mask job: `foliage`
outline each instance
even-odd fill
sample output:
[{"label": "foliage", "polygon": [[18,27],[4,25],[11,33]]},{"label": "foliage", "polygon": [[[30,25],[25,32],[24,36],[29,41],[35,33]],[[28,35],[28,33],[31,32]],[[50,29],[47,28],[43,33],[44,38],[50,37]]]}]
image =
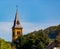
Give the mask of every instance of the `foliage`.
[{"label": "foliage", "polygon": [[49,27],[43,31],[48,35],[48,37],[51,39],[56,39],[56,38],[60,31],[60,25],[56,26],[53,26]]},{"label": "foliage", "polygon": [[[20,40],[19,44],[18,43],[16,47],[18,48],[16,49],[43,49],[49,44],[50,40],[46,34],[45,34],[43,30],[38,30],[40,31],[35,31],[29,34],[22,36],[21,35],[18,39],[19,42]],[[19,47],[17,46],[19,45]]]},{"label": "foliage", "polygon": [[10,43],[6,42],[5,40],[0,38],[0,49],[11,49],[11,47]]}]

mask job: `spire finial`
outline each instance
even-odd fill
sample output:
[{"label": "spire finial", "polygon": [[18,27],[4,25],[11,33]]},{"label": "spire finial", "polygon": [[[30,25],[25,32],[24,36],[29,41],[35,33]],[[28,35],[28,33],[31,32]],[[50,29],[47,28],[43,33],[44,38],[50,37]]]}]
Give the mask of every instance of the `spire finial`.
[{"label": "spire finial", "polygon": [[18,5],[15,6],[18,7]]},{"label": "spire finial", "polygon": [[18,12],[18,5],[16,5],[16,9]]}]

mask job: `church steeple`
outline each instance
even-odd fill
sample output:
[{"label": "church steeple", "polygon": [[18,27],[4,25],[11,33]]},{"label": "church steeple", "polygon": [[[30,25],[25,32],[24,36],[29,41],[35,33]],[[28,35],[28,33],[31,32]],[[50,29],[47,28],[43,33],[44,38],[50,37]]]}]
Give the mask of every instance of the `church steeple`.
[{"label": "church steeple", "polygon": [[13,28],[22,28],[21,24],[20,23],[18,11],[18,7],[16,10],[16,13],[14,23]]},{"label": "church steeple", "polygon": [[12,41],[15,41],[21,34],[22,36],[22,28],[19,17],[18,12],[18,7],[16,10],[16,13],[13,26],[12,29]]}]

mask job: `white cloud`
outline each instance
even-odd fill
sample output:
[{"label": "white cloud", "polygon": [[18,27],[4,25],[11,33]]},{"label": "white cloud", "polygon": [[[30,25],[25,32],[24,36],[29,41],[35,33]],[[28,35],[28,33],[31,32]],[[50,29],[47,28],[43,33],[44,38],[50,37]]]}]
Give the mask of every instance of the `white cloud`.
[{"label": "white cloud", "polygon": [[0,22],[0,37],[3,38],[8,41],[10,40],[11,42],[11,29],[12,23],[10,22]]},{"label": "white cloud", "polygon": [[[31,32],[34,31],[41,29],[47,28],[48,27],[52,25],[57,25],[59,23],[34,23],[22,22],[21,25],[22,23],[23,30],[23,34],[26,34]],[[0,22],[0,37],[3,38],[8,41],[11,41],[12,37],[12,29],[13,23],[11,22]]]}]

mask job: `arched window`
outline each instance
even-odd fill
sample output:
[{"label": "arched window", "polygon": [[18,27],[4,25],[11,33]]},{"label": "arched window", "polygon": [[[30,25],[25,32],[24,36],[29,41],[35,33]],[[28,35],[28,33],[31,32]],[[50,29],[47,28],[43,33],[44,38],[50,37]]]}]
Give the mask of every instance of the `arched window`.
[{"label": "arched window", "polygon": [[17,31],[17,35],[20,35],[20,31]]}]

